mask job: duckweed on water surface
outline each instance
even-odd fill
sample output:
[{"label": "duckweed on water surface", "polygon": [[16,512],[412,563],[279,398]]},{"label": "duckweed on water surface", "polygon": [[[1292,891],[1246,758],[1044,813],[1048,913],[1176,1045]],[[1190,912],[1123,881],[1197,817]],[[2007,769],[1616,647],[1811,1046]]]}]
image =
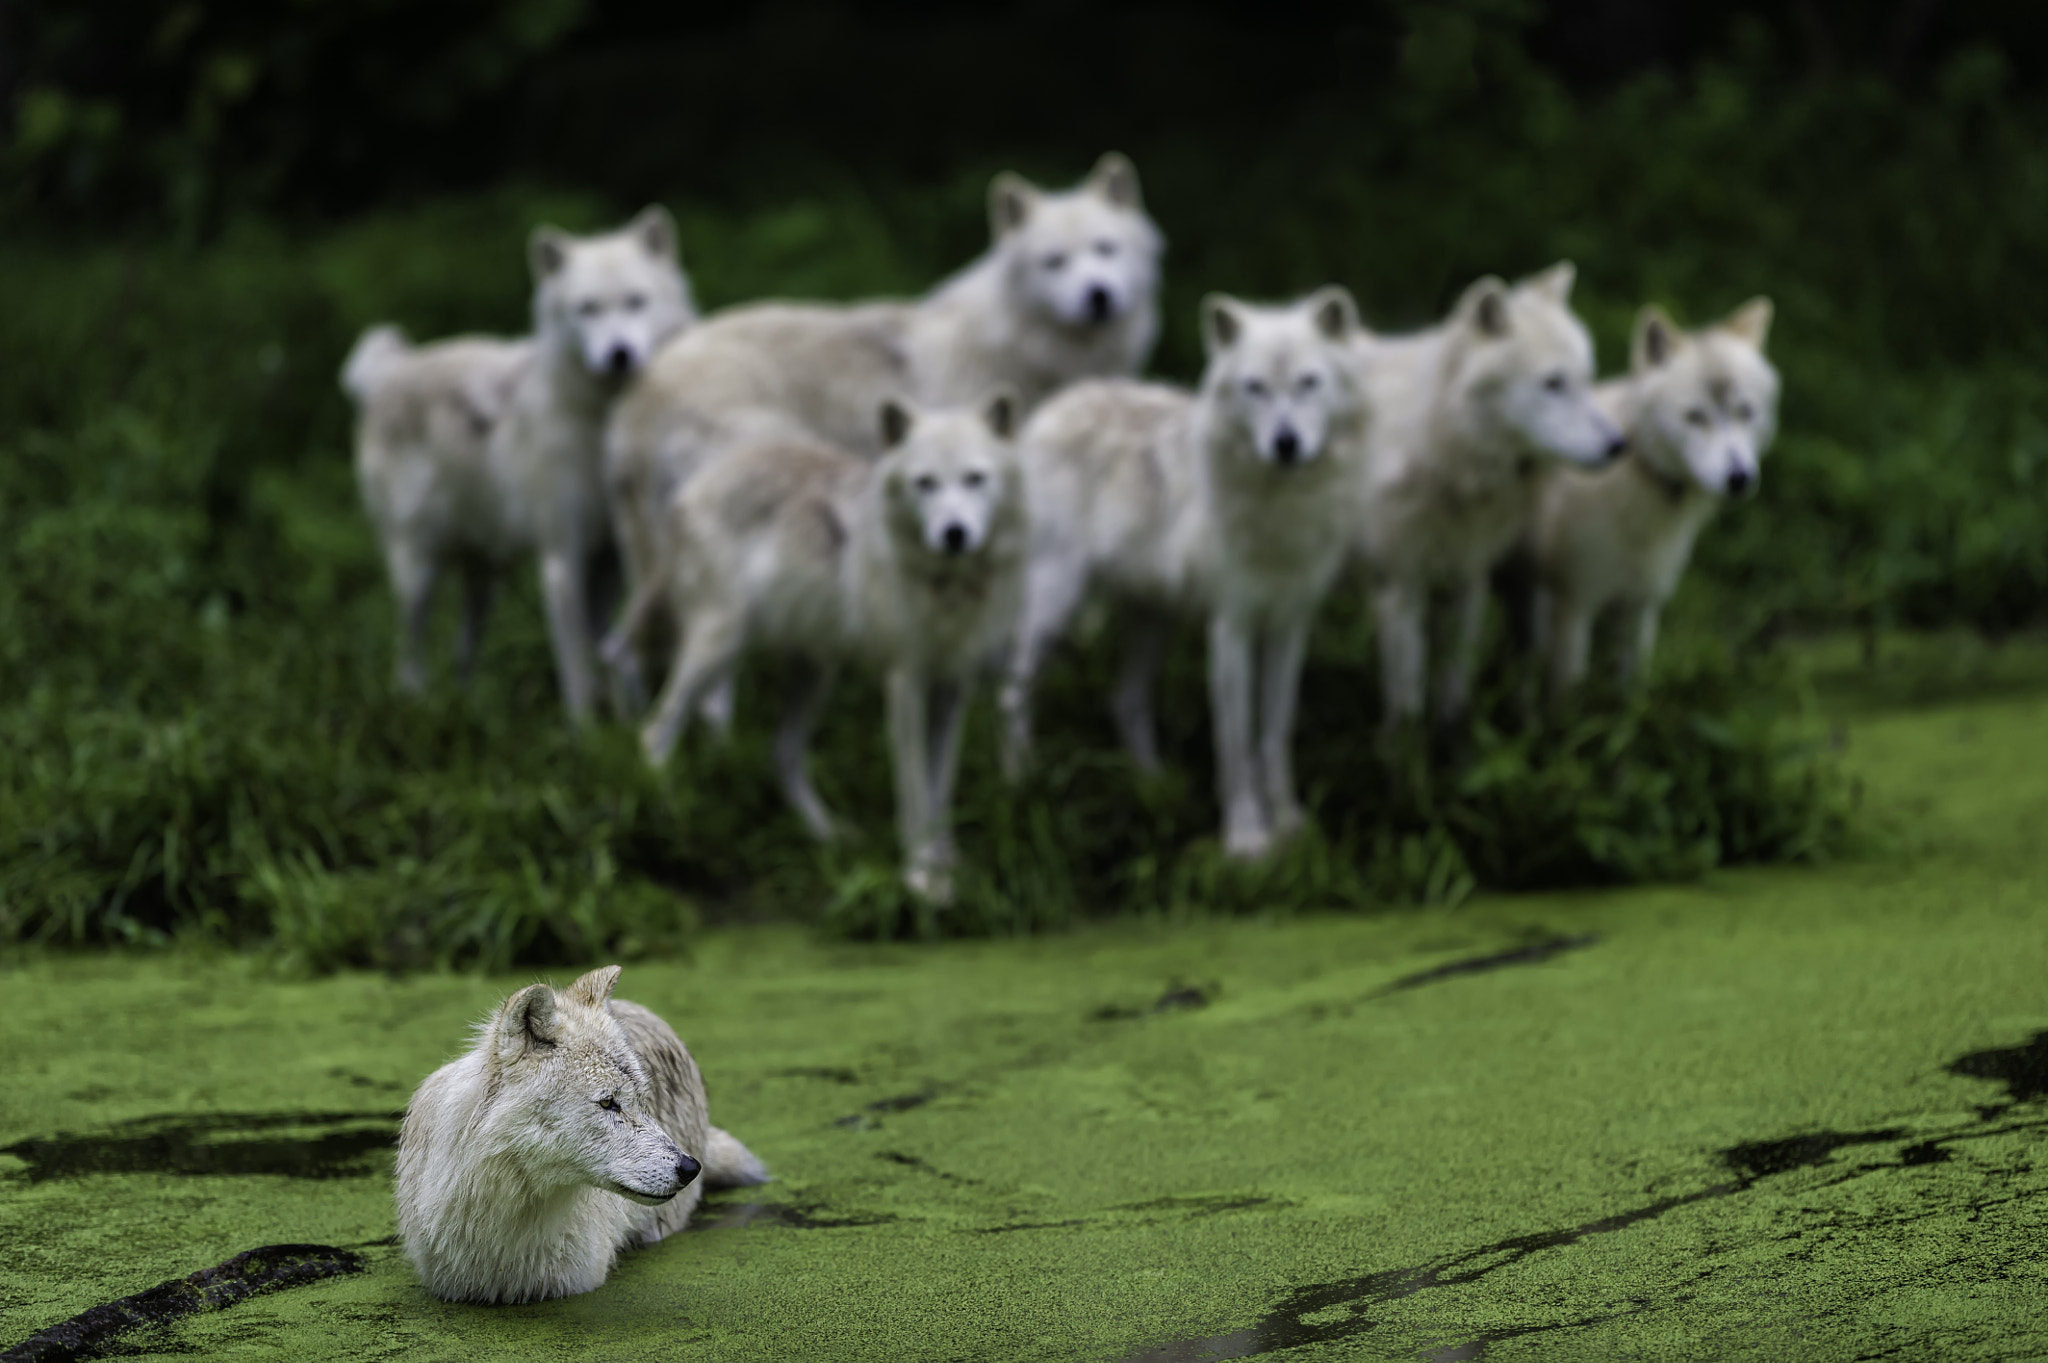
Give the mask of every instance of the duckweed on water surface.
[{"label": "duckweed on water surface", "polygon": [[775,928],[707,934],[688,963],[632,965],[621,990],[671,1018],[706,1068],[714,1114],[770,1161],[776,1183],[711,1199],[692,1232],[624,1259],[600,1291],[531,1308],[458,1308],[425,1297],[394,1243],[386,1142],[410,1087],[464,1044],[466,1024],[526,977],[343,975],[285,982],[244,957],[19,958],[6,972],[11,1045],[0,1063],[0,1340],[11,1345],[78,1313],[265,1245],[305,1242],[360,1254],[369,1267],[126,1335],[122,1348],[257,1358],[663,1357],[723,1359],[1701,1358],[2010,1357],[2048,1350],[2037,1307],[2048,1266],[2048,994],[2039,965],[2048,946],[2048,702],[2037,692],[1866,719],[1848,737],[1873,829],[1909,848],[1827,868],[1729,871],[1692,886],[1477,901],[1453,912],[1098,928],[1024,942],[854,946]]}]

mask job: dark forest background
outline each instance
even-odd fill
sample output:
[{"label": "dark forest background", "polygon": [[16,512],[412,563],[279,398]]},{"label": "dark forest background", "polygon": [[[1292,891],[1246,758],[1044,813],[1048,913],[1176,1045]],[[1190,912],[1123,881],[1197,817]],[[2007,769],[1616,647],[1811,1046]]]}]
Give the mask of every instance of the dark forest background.
[{"label": "dark forest background", "polygon": [[[834,5],[643,6],[580,0],[276,0],[265,3],[0,3],[0,933],[57,941],[156,940],[185,931],[276,941],[311,964],[539,960],[674,946],[702,916],[798,915],[856,933],[1029,931],[1088,914],[1455,900],[1472,889],[1691,875],[1723,861],[1821,856],[1841,842],[1844,810],[1784,643],[1938,629],[2000,640],[2048,617],[2048,12],[1997,3],[1537,3]],[[1377,326],[1424,323],[1476,275],[1579,263],[1578,305],[1615,370],[1635,308],[1654,299],[1696,324],[1767,292],[1787,395],[1762,494],[1709,529],[1646,695],[1597,697],[1560,724],[1521,724],[1504,652],[1480,724],[1449,754],[1378,747],[1371,639],[1349,588],[1331,604],[1304,694],[1319,834],[1257,875],[1215,857],[1198,655],[1191,635],[1168,680],[1175,779],[1147,786],[1109,751],[1100,649],[1078,648],[1048,696],[1046,770],[1014,800],[995,786],[985,735],[971,735],[961,823],[979,878],[950,916],[924,914],[895,895],[872,693],[849,687],[823,740],[820,784],[872,830],[855,848],[812,852],[768,788],[759,703],[730,751],[695,750],[672,780],[642,772],[622,726],[576,741],[560,725],[530,587],[501,606],[478,690],[410,704],[388,691],[390,608],[348,465],[350,415],[333,375],[361,326],[396,319],[418,336],[525,325],[524,235],[541,218],[592,229],[656,200],[677,211],[686,262],[704,302],[918,292],[984,247],[987,177],[1006,167],[1065,184],[1112,146],[1133,156],[1169,245],[1161,373],[1196,372],[1195,299],[1211,288],[1272,297],[1343,281]]]}]

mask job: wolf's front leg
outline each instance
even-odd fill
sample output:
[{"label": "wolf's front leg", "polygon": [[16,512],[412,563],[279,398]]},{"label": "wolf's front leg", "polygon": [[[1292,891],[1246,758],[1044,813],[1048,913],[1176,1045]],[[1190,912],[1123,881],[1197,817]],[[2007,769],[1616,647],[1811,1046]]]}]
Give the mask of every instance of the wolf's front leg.
[{"label": "wolf's front leg", "polygon": [[1565,698],[1583,679],[1588,669],[1594,616],[1581,600],[1569,593],[1557,593],[1552,597],[1547,625],[1547,669],[1549,702],[1554,707],[1561,705]]},{"label": "wolf's front leg", "polygon": [[1261,718],[1258,740],[1259,771],[1270,827],[1275,838],[1284,839],[1299,831],[1306,820],[1298,801],[1291,761],[1291,735],[1296,712],[1299,683],[1309,630],[1307,617],[1276,622],[1264,631],[1258,696]]},{"label": "wolf's front leg", "polygon": [[581,550],[556,548],[543,551],[541,558],[541,585],[552,647],[565,709],[572,723],[579,727],[588,721],[593,710],[596,688],[587,610],[586,564]]},{"label": "wolf's front leg", "polygon": [[1632,607],[1634,617],[1623,621],[1628,628],[1623,636],[1617,662],[1617,679],[1624,687],[1642,678],[1647,672],[1658,636],[1660,609],[1659,602],[1646,602]]},{"label": "wolf's front leg", "polygon": [[1390,731],[1421,716],[1424,706],[1424,689],[1428,655],[1426,626],[1427,590],[1419,580],[1391,576],[1374,584],[1372,599],[1383,684],[1382,730]]},{"label": "wolf's front leg", "polygon": [[1154,607],[1136,606],[1127,611],[1125,655],[1112,706],[1118,730],[1130,755],[1140,770],[1151,774],[1160,768],[1152,701],[1156,676],[1170,633],[1170,622]]},{"label": "wolf's front leg", "polygon": [[432,555],[410,543],[396,539],[386,549],[387,568],[398,607],[399,625],[396,648],[395,681],[400,690],[416,695],[426,690],[426,631],[439,569]]},{"label": "wolf's front leg", "polygon": [[931,816],[931,734],[928,680],[919,668],[904,665],[891,669],[887,682],[888,727],[896,788],[899,835],[904,861],[904,881],[915,894],[934,902],[945,903],[951,896],[950,876],[932,861],[930,842]]},{"label": "wolf's front leg", "polygon": [[933,864],[950,869],[956,862],[951,811],[969,690],[967,682],[959,678],[943,678],[931,686],[928,719],[930,729],[928,799],[928,840]]},{"label": "wolf's front leg", "polygon": [[1209,630],[1209,679],[1225,853],[1240,858],[1260,857],[1270,848],[1272,837],[1258,789],[1254,762],[1253,717],[1254,704],[1253,633],[1250,622],[1222,611],[1211,619]]}]

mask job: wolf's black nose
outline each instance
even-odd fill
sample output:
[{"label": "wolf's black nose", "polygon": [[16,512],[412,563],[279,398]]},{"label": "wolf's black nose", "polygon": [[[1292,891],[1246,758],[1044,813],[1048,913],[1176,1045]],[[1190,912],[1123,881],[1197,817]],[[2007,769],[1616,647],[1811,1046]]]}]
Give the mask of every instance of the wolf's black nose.
[{"label": "wolf's black nose", "polygon": [[1272,448],[1274,456],[1281,465],[1291,464],[1301,452],[1301,443],[1298,434],[1290,428],[1284,427],[1274,436]]},{"label": "wolf's black nose", "polygon": [[609,351],[606,361],[607,370],[611,375],[622,378],[630,374],[633,366],[633,357],[631,351],[624,346],[615,346]]},{"label": "wolf's black nose", "polygon": [[1625,436],[1617,435],[1608,442],[1605,451],[1605,458],[1610,462],[1621,457],[1627,451],[1627,441]]},{"label": "wolf's black nose", "polygon": [[701,1165],[697,1160],[686,1154],[679,1154],[676,1170],[678,1188],[686,1187],[696,1179],[701,1172]]},{"label": "wolf's black nose", "polygon": [[1752,481],[1752,475],[1745,469],[1737,468],[1729,472],[1726,481],[1727,491],[1733,495],[1739,495],[1747,491]]},{"label": "wolf's black nose", "polygon": [[965,528],[957,523],[946,525],[942,533],[941,540],[946,551],[950,553],[960,553],[967,547],[968,537]]},{"label": "wolf's black nose", "polygon": [[1108,290],[1099,285],[1090,288],[1086,298],[1090,322],[1099,324],[1109,320],[1112,310],[1113,300]]}]

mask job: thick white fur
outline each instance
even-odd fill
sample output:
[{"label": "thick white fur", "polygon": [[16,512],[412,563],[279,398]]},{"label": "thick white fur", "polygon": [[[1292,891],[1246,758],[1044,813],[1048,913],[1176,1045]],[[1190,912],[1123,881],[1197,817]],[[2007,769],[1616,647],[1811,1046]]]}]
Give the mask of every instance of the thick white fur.
[{"label": "thick white fur", "polygon": [[[1143,210],[1136,173],[1125,158],[1111,152],[1075,189],[1049,194],[1008,173],[996,178],[989,193],[993,241],[987,253],[916,302],[844,306],[770,303],[727,310],[666,348],[617,407],[606,440],[606,476],[629,578],[636,589],[667,555],[668,508],[676,490],[702,469],[731,453],[793,441],[818,441],[867,458],[879,455],[873,415],[884,398],[903,393],[930,407],[962,406],[1006,390],[1028,410],[1051,391],[1080,378],[1138,373],[1156,340],[1159,233]],[[605,646],[605,656],[631,678],[637,661],[629,638],[616,630]]]},{"label": "thick white fur", "polygon": [[1031,685],[1046,652],[1091,584],[1137,608],[1114,708],[1126,743],[1141,764],[1156,764],[1150,693],[1161,640],[1160,610],[1200,612],[1208,622],[1211,696],[1226,851],[1238,856],[1259,856],[1303,823],[1291,768],[1290,738],[1300,670],[1312,616],[1351,549],[1368,416],[1352,352],[1359,326],[1350,294],[1332,286],[1286,308],[1257,308],[1217,295],[1205,300],[1202,319],[1210,359],[1198,394],[1122,380],[1078,385],[1045,404],[1028,424],[1022,440],[1034,531],[1025,610],[1003,695],[1007,764],[1014,773],[1029,750]]},{"label": "thick white fur", "polygon": [[814,439],[760,445],[740,457],[716,462],[683,488],[672,505],[672,568],[636,592],[629,618],[665,594],[679,604],[686,624],[669,677],[642,738],[650,762],[665,763],[694,709],[728,678],[745,650],[763,646],[789,654],[802,674],[777,738],[777,768],[785,793],[814,836],[830,838],[836,823],[812,786],[808,770],[808,740],[841,659],[862,659],[884,669],[906,883],[936,901],[950,897],[954,853],[949,814],[962,717],[973,675],[998,654],[1014,632],[1026,547],[1025,508],[1011,440],[1016,400],[1000,394],[978,411],[957,408],[920,412],[893,400],[879,405],[882,458],[871,462]]},{"label": "thick white fur", "polygon": [[1563,470],[1546,486],[1531,538],[1538,577],[1533,634],[1546,659],[1546,675],[1554,701],[1586,676],[1594,628],[1603,616],[1621,616],[1618,676],[1625,684],[1650,663],[1662,608],[1676,589],[1698,534],[1727,498],[1753,495],[1776,425],[1779,377],[1763,352],[1772,316],[1771,301],[1757,297],[1714,326],[1686,335],[1654,304],[1638,314],[1628,379],[1602,386],[1597,394],[1627,434],[1628,456],[1615,466],[1597,473]]},{"label": "thick white fur", "polygon": [[1599,467],[1619,454],[1622,435],[1594,400],[1591,337],[1568,306],[1574,268],[1565,262],[1512,287],[1490,276],[1469,287],[1445,323],[1412,336],[1367,338],[1357,348],[1374,415],[1366,466],[1358,549],[1369,571],[1382,667],[1385,722],[1391,727],[1423,713],[1429,660],[1429,613],[1433,594],[1451,598],[1450,646],[1439,673],[1438,716],[1447,722],[1463,715],[1468,703],[1492,565],[1526,533],[1548,470],[1560,462]]},{"label": "thick white fur", "polygon": [[343,386],[358,402],[357,469],[361,492],[379,536],[401,615],[396,674],[402,688],[417,692],[426,684],[424,631],[436,584],[450,569],[459,572],[466,588],[457,660],[467,676],[496,580],[511,558],[537,554],[564,706],[576,721],[587,717],[594,702],[590,562],[612,539],[600,473],[602,425],[616,392],[672,335],[695,319],[690,290],[676,257],[674,225],[664,210],[651,207],[618,232],[581,239],[544,227],[533,236],[535,335],[524,340],[464,338],[414,349],[394,327],[374,327],[360,339],[343,368]]},{"label": "thick white fur", "polygon": [[685,1227],[707,1183],[716,1186],[764,1181],[765,1169],[737,1140],[708,1125],[702,1081],[687,1048],[660,1018],[639,1005],[609,999],[620,967],[590,971],[561,992],[539,983],[512,996],[480,1027],[473,1049],[425,1079],[409,1105],[400,1136],[396,1195],[401,1241],[428,1291],[447,1300],[506,1303],[582,1293],[602,1284],[619,1249],[654,1242]]}]

